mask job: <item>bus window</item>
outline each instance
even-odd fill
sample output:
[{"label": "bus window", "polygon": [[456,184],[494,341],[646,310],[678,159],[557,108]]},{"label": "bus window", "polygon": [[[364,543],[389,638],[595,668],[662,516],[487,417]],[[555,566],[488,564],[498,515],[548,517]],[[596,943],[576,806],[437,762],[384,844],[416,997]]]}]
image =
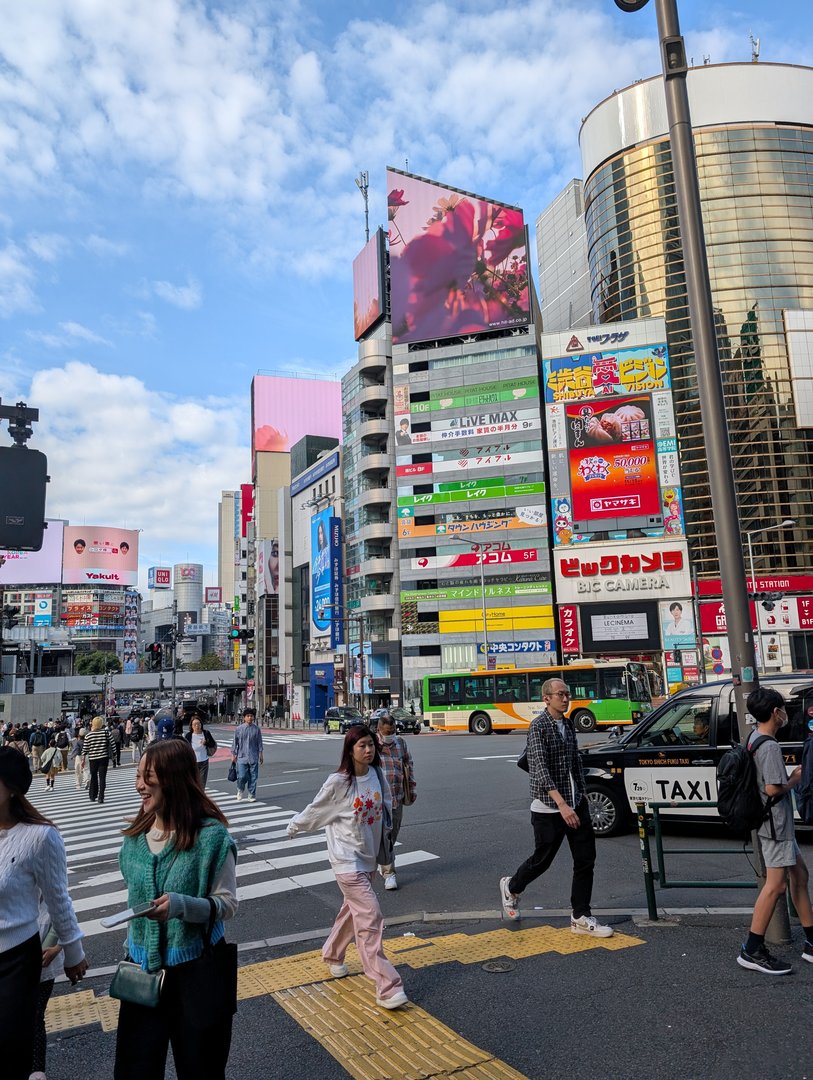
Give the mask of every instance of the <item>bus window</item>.
[{"label": "bus window", "polygon": [[526,701],[528,691],[525,674],[497,674],[496,679],[496,702],[503,702],[514,703]]},{"label": "bus window", "polygon": [[584,699],[593,700],[598,697],[598,675],[595,669],[568,672],[564,680],[567,685],[573,699]]},{"label": "bus window", "polygon": [[493,699],[494,687],[493,676],[486,675],[468,676],[463,678],[463,704],[490,704]]},{"label": "bus window", "polygon": [[452,678],[437,678],[429,681],[428,696],[429,706],[439,707],[447,704],[460,702],[460,677]]},{"label": "bus window", "polygon": [[620,668],[613,668],[599,670],[599,676],[600,696],[606,698],[627,698],[627,690],[624,670]]},{"label": "bus window", "polygon": [[649,675],[654,669],[648,669],[644,666],[639,664],[630,664],[627,670],[628,694],[630,700],[640,702],[651,702]]},{"label": "bus window", "polygon": [[544,674],[531,673],[528,677],[529,687],[529,696],[528,700],[531,702],[542,702],[542,686],[546,678]]}]

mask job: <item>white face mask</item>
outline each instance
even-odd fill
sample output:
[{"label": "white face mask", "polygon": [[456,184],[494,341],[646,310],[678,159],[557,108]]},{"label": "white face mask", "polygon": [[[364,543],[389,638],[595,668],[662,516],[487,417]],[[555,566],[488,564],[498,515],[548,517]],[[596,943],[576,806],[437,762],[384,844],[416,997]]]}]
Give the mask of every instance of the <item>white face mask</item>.
[{"label": "white face mask", "polygon": [[381,736],[383,743],[388,744],[392,744],[395,740],[396,736],[394,733],[389,735],[383,734]]}]

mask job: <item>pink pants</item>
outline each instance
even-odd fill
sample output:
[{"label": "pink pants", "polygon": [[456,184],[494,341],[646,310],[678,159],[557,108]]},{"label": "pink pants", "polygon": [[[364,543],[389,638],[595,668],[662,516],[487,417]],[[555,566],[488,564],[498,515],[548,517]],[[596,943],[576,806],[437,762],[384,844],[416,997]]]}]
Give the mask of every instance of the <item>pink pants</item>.
[{"label": "pink pants", "polygon": [[403,989],[403,983],[396,969],[385,956],[383,949],[383,918],[376,895],[372,887],[373,873],[358,872],[349,874],[337,874],[336,879],[345,901],[337,916],[330,934],[322,949],[322,956],[327,964],[343,964],[348,945],[355,939],[364,973],[375,982],[377,996],[383,1000]]}]

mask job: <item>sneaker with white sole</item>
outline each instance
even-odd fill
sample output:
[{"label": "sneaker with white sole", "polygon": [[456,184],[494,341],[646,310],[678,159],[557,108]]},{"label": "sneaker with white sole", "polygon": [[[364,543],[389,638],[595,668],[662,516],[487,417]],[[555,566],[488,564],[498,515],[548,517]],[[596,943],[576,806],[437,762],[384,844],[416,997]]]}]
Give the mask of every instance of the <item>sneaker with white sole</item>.
[{"label": "sneaker with white sole", "polygon": [[510,877],[502,877],[499,885],[502,908],[507,918],[514,920],[520,918],[519,907],[519,898],[515,895],[511,893],[508,887],[510,881]]},{"label": "sneaker with white sole", "polygon": [[243,801],[244,797],[242,791],[238,790],[237,794],[236,799],[239,802]]},{"label": "sneaker with white sole", "polygon": [[395,1009],[409,1004],[409,1001],[404,991],[400,991],[385,999],[380,998],[376,995],[376,1004],[380,1007],[387,1009]]},{"label": "sneaker with white sole", "polygon": [[336,978],[341,978],[345,977],[349,974],[349,970],[346,964],[343,963],[339,964],[329,964],[327,965],[331,975]]},{"label": "sneaker with white sole", "polygon": [[763,944],[752,953],[747,952],[745,946],[743,945],[737,958],[737,963],[742,967],[770,975],[787,975],[792,973],[792,965],[779,960],[770,954]]},{"label": "sneaker with white sole", "polygon": [[595,917],[591,916],[582,916],[577,919],[571,916],[571,932],[578,934],[582,934],[599,938],[607,938],[612,936],[614,932],[612,927],[598,923]]},{"label": "sneaker with white sole", "polygon": [[256,796],[249,793],[248,797],[248,801],[251,802],[255,802],[256,800]]},{"label": "sneaker with white sole", "polygon": [[384,880],[384,884],[385,890],[390,891],[397,890],[398,888],[397,880],[395,874],[391,874],[386,876]]},{"label": "sneaker with white sole", "polygon": [[806,941],[805,942],[801,956],[802,959],[808,962],[813,963],[813,944]]}]

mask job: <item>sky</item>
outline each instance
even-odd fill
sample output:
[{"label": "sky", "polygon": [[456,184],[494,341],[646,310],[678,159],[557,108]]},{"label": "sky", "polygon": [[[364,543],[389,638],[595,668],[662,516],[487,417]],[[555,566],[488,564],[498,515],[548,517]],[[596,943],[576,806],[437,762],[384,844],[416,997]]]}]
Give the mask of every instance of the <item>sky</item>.
[{"label": "sky", "polygon": [[[654,1],[638,14],[622,14],[610,0],[510,0],[489,14],[478,0],[389,2],[326,0],[115,0],[0,0],[0,400],[24,400],[41,412],[31,444],[49,454],[48,516],[141,529],[142,585],[149,565],[202,561],[207,585],[216,583],[218,496],[250,480],[250,380],[257,373],[342,375],[354,361],[351,261],[364,242],[363,202],[353,179],[369,172],[371,228],[386,221],[385,167],[391,165],[522,207],[529,224],[581,169],[577,140],[581,118],[613,90],[660,71]],[[749,60],[751,34],[760,39],[762,61],[813,64],[813,8],[808,1],[680,0],[681,27],[694,63]]]}]

